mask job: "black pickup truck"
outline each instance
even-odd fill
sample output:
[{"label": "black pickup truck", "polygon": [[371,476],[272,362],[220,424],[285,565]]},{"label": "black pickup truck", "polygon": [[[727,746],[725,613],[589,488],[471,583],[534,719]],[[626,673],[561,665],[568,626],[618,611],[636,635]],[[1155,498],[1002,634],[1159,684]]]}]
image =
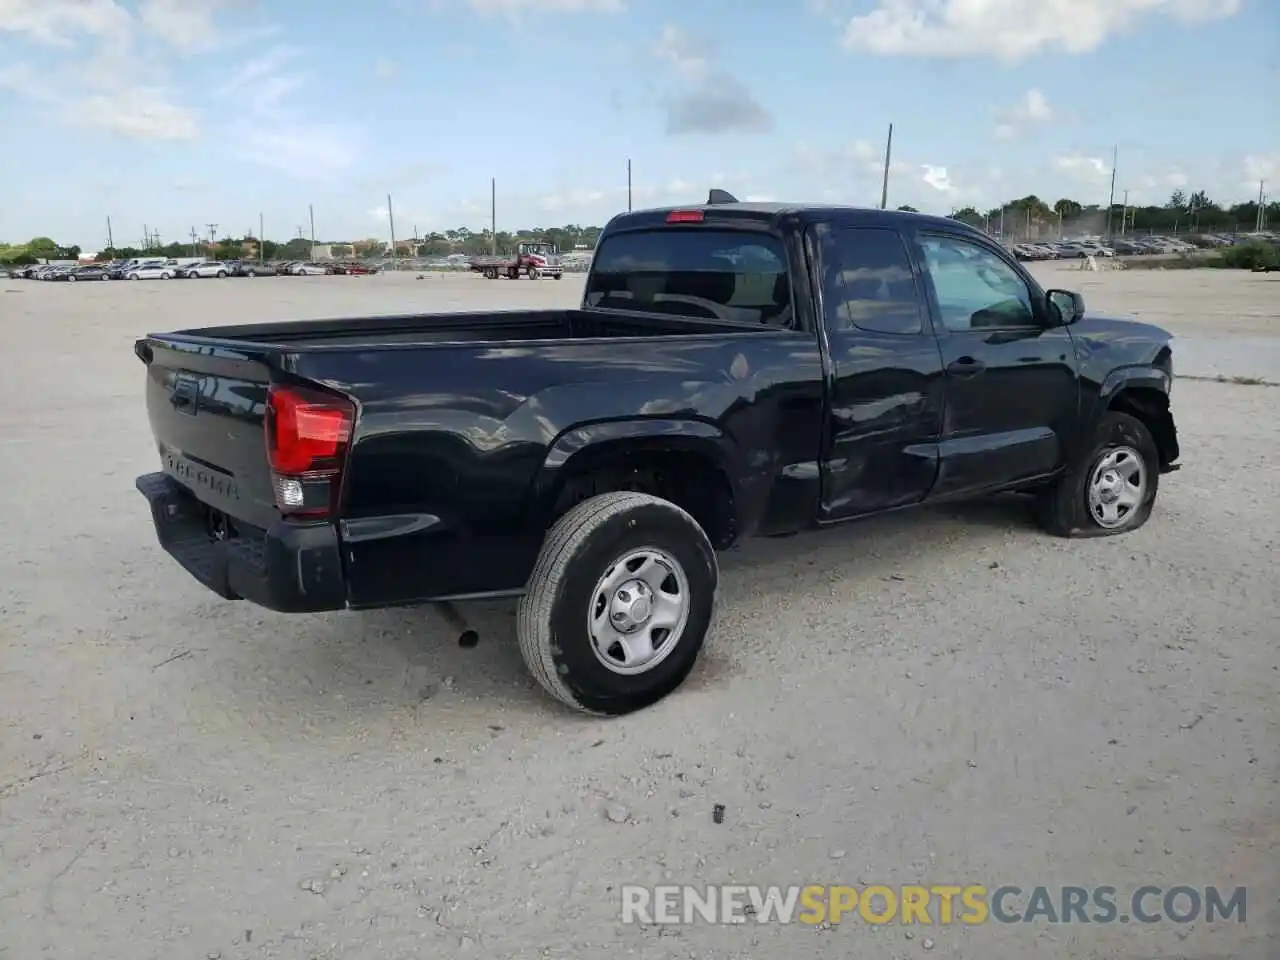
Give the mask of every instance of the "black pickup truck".
[{"label": "black pickup truck", "polygon": [[146,403],[163,470],[138,478],[163,549],[218,595],[289,613],[438,603],[459,622],[454,600],[520,595],[517,636],[528,668],[549,693],[578,710],[615,716],[652,704],[682,684],[699,654],[714,613],[719,575],[716,553],[747,536],[786,534],[903,508],[1008,490],[1032,493],[1045,529],[1065,537],[1130,532],[1148,520],[1161,475],[1176,469],[1180,450],[1168,402],[1173,378],[1170,335],[1155,326],[1091,315],[1077,293],[1043,289],[1000,244],[952,219],[860,208],[739,203],[715,191],[706,205],[619,214],[603,230],[580,309],[374,317],[224,326],[145,336],[134,347],[146,370]]}]

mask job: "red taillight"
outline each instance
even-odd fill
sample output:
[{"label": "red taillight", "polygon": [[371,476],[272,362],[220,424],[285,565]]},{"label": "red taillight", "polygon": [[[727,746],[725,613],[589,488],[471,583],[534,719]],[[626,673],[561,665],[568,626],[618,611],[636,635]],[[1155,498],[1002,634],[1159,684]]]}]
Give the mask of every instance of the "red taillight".
[{"label": "red taillight", "polygon": [[355,417],[354,405],[343,397],[292,386],[273,384],[269,387],[265,427],[268,456],[278,508],[285,514],[320,517],[329,515],[336,504],[341,478]]},{"label": "red taillight", "polygon": [[677,210],[669,213],[666,219],[666,223],[681,223],[704,222],[704,212],[700,210]]}]

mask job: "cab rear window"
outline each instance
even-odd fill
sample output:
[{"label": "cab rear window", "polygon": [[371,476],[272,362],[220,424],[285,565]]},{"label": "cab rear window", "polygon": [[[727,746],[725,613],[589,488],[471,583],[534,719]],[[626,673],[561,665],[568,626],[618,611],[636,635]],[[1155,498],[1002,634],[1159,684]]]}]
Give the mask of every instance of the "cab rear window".
[{"label": "cab rear window", "polygon": [[794,327],[788,270],[781,240],[765,234],[732,231],[661,229],[609,235],[597,250],[588,279],[585,300],[588,307],[766,324],[781,327]]}]

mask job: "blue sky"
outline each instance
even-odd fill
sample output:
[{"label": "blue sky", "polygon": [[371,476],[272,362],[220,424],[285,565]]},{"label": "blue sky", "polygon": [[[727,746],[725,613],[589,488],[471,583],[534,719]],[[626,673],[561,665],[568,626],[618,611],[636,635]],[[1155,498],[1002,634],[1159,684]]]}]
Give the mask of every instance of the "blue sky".
[{"label": "blue sky", "polygon": [[889,201],[938,212],[1025,195],[1106,202],[1113,144],[1119,146],[1117,189],[1135,202],[1162,202],[1174,188],[1203,189],[1224,203],[1256,197],[1260,178],[1280,189],[1280,99],[1263,93],[1280,89],[1280,15],[1275,0],[776,0],[752,4],[717,0],[365,0],[361,4],[287,0],[0,0],[0,121],[7,147],[0,159],[0,241],[18,242],[39,234],[92,249],[103,246],[108,215],[118,242],[138,242],[145,223],[169,242],[209,228],[240,235],[264,217],[269,238],[296,236],[313,205],[320,240],[387,236],[386,193],[393,194],[397,235],[488,223],[490,177],[497,177],[498,228],[601,222],[626,205],[626,159],[631,158],[635,206],[699,200],[713,184],[745,197],[875,204],[886,126],[896,125]]}]

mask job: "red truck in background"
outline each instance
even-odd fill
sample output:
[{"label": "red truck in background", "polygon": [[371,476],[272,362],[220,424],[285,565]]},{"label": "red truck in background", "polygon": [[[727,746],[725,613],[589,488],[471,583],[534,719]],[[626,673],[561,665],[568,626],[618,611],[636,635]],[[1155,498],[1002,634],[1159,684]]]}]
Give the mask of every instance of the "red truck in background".
[{"label": "red truck in background", "polygon": [[517,280],[522,274],[534,280],[547,275],[558,280],[563,274],[560,252],[555,244],[548,242],[527,241],[519,243],[515,254],[508,256],[490,256],[474,257],[469,260],[470,271],[481,273],[486,279],[497,279],[501,277]]}]

